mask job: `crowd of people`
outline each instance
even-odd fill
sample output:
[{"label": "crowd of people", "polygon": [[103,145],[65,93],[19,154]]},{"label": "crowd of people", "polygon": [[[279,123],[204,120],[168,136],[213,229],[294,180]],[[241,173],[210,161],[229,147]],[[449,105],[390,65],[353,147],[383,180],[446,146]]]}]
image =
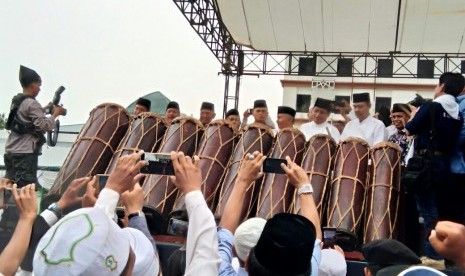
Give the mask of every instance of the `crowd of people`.
[{"label": "crowd of people", "polygon": [[[23,93],[14,97],[8,125],[11,132],[6,145],[5,155],[6,175],[0,182],[0,190],[11,189],[13,198],[18,210],[18,222],[10,242],[0,255],[0,275],[14,275],[20,266],[22,272],[39,275],[159,275],[162,271],[156,243],[151,235],[143,212],[144,194],[139,183],[144,176],[139,170],[148,164],[141,157],[144,151],[120,157],[105,186],[100,192],[96,177],[87,177],[74,180],[61,197],[38,215],[36,192],[39,184],[35,175],[42,133],[52,128],[54,120],[64,112],[57,106],[52,116],[46,117],[43,109],[35,99],[40,90],[41,78],[35,71],[21,66],[20,77]],[[428,154],[431,164],[430,183],[424,183],[423,189],[411,190],[409,196],[416,204],[418,215],[405,223],[417,223],[421,219],[425,238],[421,256],[397,240],[377,240],[362,246],[362,252],[367,263],[364,275],[423,275],[422,270],[442,276],[441,272],[420,265],[427,265],[443,269],[447,264],[465,270],[465,187],[465,162],[463,152],[465,141],[465,108],[464,77],[457,73],[444,73],[440,78],[432,101],[425,101],[419,107],[412,103],[395,103],[390,113],[390,120],[381,120],[370,114],[371,104],[369,93],[353,94],[353,107],[347,104],[336,104],[345,121],[330,122],[329,118],[334,102],[319,97],[308,111],[309,122],[299,127],[308,141],[315,134],[327,134],[337,142],[350,137],[362,138],[370,147],[384,141],[396,142],[402,150],[402,168],[409,171],[409,161],[419,155]],[[345,275],[347,268],[343,250],[336,245],[323,247],[322,226],[312,194],[313,188],[304,169],[287,157],[287,165],[280,165],[297,192],[301,207],[299,214],[281,213],[268,220],[258,218],[240,219],[246,191],[250,184],[262,176],[261,168],[266,156],[259,152],[247,153],[242,160],[236,181],[221,218],[217,223],[201,192],[202,179],[198,156],[186,156],[181,152],[170,152],[175,174],[170,178],[184,196],[188,221],[188,228],[185,245],[171,261],[177,269],[163,271],[163,275]],[[254,123],[277,131],[294,127],[296,112],[292,107],[280,106],[276,117],[276,127],[268,112],[266,100],[255,100],[253,108],[244,111],[242,122],[238,110],[228,110],[225,119],[238,129],[247,125],[249,116],[254,116]],[[200,121],[207,126],[216,116],[213,103],[203,102],[200,111]],[[166,108],[165,121],[168,125],[181,114],[179,104],[171,101]],[[137,101],[134,115],[150,111],[150,101],[141,98]],[[124,206],[126,217],[122,227],[118,226],[115,211],[119,201]],[[80,206],[77,210],[66,212],[74,206]]]}]

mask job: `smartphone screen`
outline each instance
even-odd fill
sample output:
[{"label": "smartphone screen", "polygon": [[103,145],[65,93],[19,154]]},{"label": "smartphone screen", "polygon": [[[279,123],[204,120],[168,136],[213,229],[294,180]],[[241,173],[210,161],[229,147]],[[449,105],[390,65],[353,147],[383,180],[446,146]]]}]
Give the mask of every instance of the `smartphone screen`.
[{"label": "smartphone screen", "polygon": [[142,157],[142,159],[148,162],[148,165],[144,167],[139,171],[142,173],[148,174],[169,175],[174,175],[174,169],[172,163],[171,156],[170,154],[158,153],[145,153]]},{"label": "smartphone screen", "polygon": [[287,162],[285,159],[267,158],[266,158],[263,164],[263,169],[261,170],[265,173],[268,173],[285,174],[284,170],[281,168],[281,164],[285,164],[287,167]]},{"label": "smartphone screen", "polygon": [[109,175],[102,174],[98,174],[97,176],[98,186],[100,191],[103,190],[108,180],[109,176]]},{"label": "smartphone screen", "polygon": [[326,248],[334,248],[334,246],[336,243],[336,228],[324,227],[323,230],[323,247]]}]

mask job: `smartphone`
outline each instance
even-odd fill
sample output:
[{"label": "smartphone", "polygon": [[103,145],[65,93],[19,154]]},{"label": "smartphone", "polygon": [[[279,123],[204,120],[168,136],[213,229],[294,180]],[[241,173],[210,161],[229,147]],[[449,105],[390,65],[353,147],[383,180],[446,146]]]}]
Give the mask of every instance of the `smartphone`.
[{"label": "smartphone", "polygon": [[12,192],[11,188],[6,188],[2,191],[4,192],[0,194],[0,208],[5,209],[9,204],[8,205],[8,201],[12,196]]},{"label": "smartphone", "polygon": [[281,164],[285,164],[287,167],[287,162],[285,159],[267,158],[264,161],[262,170],[265,174],[266,173],[285,174],[284,170],[281,168]]},{"label": "smartphone", "polygon": [[141,158],[142,159],[146,161],[148,161],[148,165],[144,167],[139,171],[142,173],[148,174],[169,175],[174,175],[174,170],[170,154],[160,153],[144,153]]},{"label": "smartphone", "polygon": [[323,248],[334,248],[334,247],[336,244],[336,228],[328,227],[323,227]]},{"label": "smartphone", "polygon": [[253,113],[253,109],[251,108],[247,110],[249,114],[252,114]]},{"label": "smartphone", "polygon": [[167,233],[171,235],[178,236],[187,237],[188,223],[188,222],[174,218],[171,218],[169,221],[168,229]]},{"label": "smartphone", "polygon": [[97,179],[98,187],[100,191],[103,190],[108,180],[109,176],[110,175],[102,174],[98,174],[96,175]]}]

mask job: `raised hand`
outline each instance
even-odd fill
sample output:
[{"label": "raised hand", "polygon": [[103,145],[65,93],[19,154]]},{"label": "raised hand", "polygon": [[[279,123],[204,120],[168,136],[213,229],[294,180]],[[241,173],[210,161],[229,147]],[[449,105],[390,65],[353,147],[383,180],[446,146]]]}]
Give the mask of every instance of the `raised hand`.
[{"label": "raised hand", "polygon": [[288,177],[289,180],[297,190],[300,187],[305,184],[310,184],[309,179],[305,170],[295,163],[287,156],[286,159],[287,163],[287,167],[285,164],[281,164],[281,167],[285,172]]},{"label": "raised hand", "polygon": [[13,184],[12,190],[12,194],[17,207],[19,212],[20,219],[34,220],[37,215],[38,205],[35,193],[35,184],[31,184],[27,185],[22,188],[18,189],[17,184]]},{"label": "raised hand", "polygon": [[453,261],[463,269],[465,269],[465,251],[463,250],[465,246],[465,227],[464,225],[448,221],[440,221],[432,231],[429,237],[429,241],[436,251],[442,256]]},{"label": "raised hand", "polygon": [[98,190],[96,187],[97,182],[97,178],[98,177],[94,176],[91,181],[88,182],[86,186],[86,192],[83,197],[82,200],[82,206],[83,208],[90,207],[94,207],[95,203],[96,203],[99,191]]},{"label": "raised hand", "polygon": [[140,169],[147,165],[147,161],[141,159],[142,154],[143,156],[144,151],[139,151],[139,152],[128,155],[123,156],[119,158],[113,171],[110,175],[106,185],[106,187],[115,191],[121,194],[128,190],[132,189],[135,183],[139,181],[144,175],[140,173]]},{"label": "raised hand", "polygon": [[238,174],[237,181],[246,183],[247,185],[260,178],[264,174],[260,170],[266,157],[261,153],[256,151],[252,154],[246,154],[242,161]]},{"label": "raised hand", "polygon": [[143,190],[139,183],[136,183],[133,188],[132,190],[129,190],[125,192],[121,195],[122,202],[125,207],[126,214],[136,213],[134,212],[142,211],[144,200],[144,195]]},{"label": "raised hand", "polygon": [[192,191],[199,190],[201,189],[202,179],[199,164],[199,157],[194,155],[194,160],[190,157],[185,155],[181,152],[176,152],[172,151],[171,154],[171,158],[173,163],[173,167],[175,172],[175,176],[170,176],[171,181],[172,180],[176,187],[178,187],[184,195]]},{"label": "raised hand", "polygon": [[91,181],[91,177],[82,177],[84,178],[79,178],[72,181],[71,183],[65,191],[58,202],[57,203],[58,207],[60,210],[64,210],[74,205],[81,203],[83,197],[79,196],[79,191],[86,185]]}]

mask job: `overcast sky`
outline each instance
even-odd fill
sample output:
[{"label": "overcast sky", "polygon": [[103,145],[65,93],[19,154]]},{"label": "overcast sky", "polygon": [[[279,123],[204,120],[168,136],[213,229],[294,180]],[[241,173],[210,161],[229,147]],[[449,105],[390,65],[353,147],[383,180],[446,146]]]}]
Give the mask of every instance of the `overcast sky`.
[{"label": "overcast sky", "polygon": [[[0,7],[0,89],[2,97],[0,104],[0,113],[8,113],[11,98],[22,90],[17,77],[20,63],[35,70],[41,75],[43,81],[42,90],[37,99],[44,105],[51,100],[56,89],[61,85],[67,87],[61,101],[68,110],[68,116],[60,120],[63,124],[84,123],[93,107],[103,102],[113,102],[126,106],[138,97],[159,90],[172,100],[178,101],[184,113],[198,116],[200,104],[205,100],[213,102],[220,117],[223,103],[224,77],[218,74],[220,67],[219,63],[171,0],[76,0],[72,1],[48,0],[2,0]],[[279,77],[265,76],[258,77],[246,76],[242,81],[239,107],[242,111],[251,106],[255,98],[266,98],[270,107],[270,114],[274,114],[282,99],[282,89]]]}]

